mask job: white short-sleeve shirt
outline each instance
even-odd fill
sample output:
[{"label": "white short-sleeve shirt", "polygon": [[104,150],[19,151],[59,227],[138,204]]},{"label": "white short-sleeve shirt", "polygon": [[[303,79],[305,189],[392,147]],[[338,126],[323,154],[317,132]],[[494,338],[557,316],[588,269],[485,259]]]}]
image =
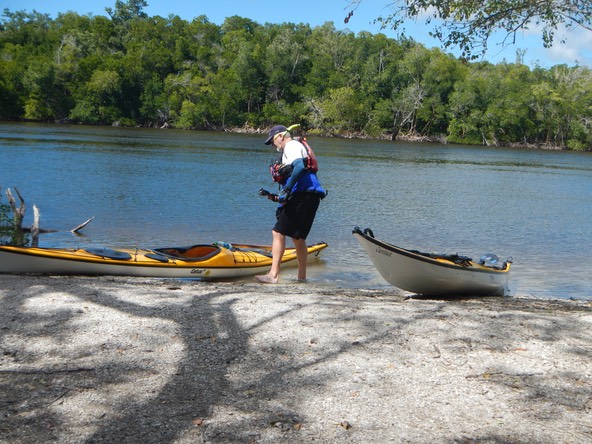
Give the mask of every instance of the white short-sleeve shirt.
[{"label": "white short-sleeve shirt", "polygon": [[287,165],[291,164],[298,159],[307,157],[306,149],[301,143],[293,139],[288,141],[284,147],[282,157],[282,163]]}]

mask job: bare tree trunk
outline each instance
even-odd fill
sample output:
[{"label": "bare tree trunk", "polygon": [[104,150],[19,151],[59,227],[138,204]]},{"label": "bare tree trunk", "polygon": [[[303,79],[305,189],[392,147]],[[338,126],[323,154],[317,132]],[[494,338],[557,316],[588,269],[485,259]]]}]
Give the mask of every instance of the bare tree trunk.
[{"label": "bare tree trunk", "polygon": [[26,209],[25,202],[17,188],[15,186],[15,191],[20,201],[20,205],[17,209],[16,201],[11,192],[10,189],[6,189],[6,194],[13,213],[14,227],[15,231],[22,231],[22,223]]},{"label": "bare tree trunk", "polygon": [[401,118],[401,114],[400,110],[396,110],[393,121],[393,128],[391,138],[392,141],[395,141],[400,131],[400,127],[401,123],[400,124]]},{"label": "bare tree trunk", "polygon": [[39,227],[39,222],[40,216],[38,208],[34,205],[33,204],[34,220],[31,230],[32,237],[31,244],[32,247],[38,247]]}]

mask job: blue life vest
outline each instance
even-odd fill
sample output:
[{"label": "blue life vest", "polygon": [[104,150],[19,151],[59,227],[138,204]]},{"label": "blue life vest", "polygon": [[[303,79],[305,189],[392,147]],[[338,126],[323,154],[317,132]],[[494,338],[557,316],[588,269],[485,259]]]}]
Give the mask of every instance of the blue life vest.
[{"label": "blue life vest", "polygon": [[291,193],[306,192],[312,192],[322,194],[323,198],[327,191],[322,187],[318,178],[316,174],[308,171],[307,170],[292,188]]}]

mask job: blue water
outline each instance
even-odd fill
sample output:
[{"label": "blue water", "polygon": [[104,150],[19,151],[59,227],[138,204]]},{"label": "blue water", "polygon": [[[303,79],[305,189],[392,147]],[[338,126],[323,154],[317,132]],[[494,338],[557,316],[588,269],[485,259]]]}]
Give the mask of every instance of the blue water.
[{"label": "blue water", "polygon": [[[372,228],[376,237],[403,247],[443,253],[457,253],[477,258],[489,252],[514,260],[510,294],[550,298],[592,299],[592,153],[585,153],[321,138],[309,138],[321,165],[319,176],[330,194],[322,203],[308,242],[328,241],[329,245],[320,264],[310,268],[309,277],[319,285],[336,285],[355,288],[389,288],[350,233],[355,226]],[[17,187],[27,202],[26,224],[31,224],[33,203],[41,210],[41,226],[62,231],[41,236],[41,246],[126,246],[157,247],[221,241],[269,244],[276,205],[256,194],[260,187],[276,190],[267,169],[276,154],[263,143],[265,136],[169,130],[0,123],[0,184],[5,204],[4,189]],[[95,219],[77,236],[67,231],[93,215]]]}]

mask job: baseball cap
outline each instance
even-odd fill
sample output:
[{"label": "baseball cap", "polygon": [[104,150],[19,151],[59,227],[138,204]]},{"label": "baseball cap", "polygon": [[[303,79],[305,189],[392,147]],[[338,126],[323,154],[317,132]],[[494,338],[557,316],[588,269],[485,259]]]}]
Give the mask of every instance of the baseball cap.
[{"label": "baseball cap", "polygon": [[275,136],[279,133],[286,132],[287,130],[286,126],[280,125],[275,125],[269,130],[268,137],[264,143],[269,146],[272,142]]}]

